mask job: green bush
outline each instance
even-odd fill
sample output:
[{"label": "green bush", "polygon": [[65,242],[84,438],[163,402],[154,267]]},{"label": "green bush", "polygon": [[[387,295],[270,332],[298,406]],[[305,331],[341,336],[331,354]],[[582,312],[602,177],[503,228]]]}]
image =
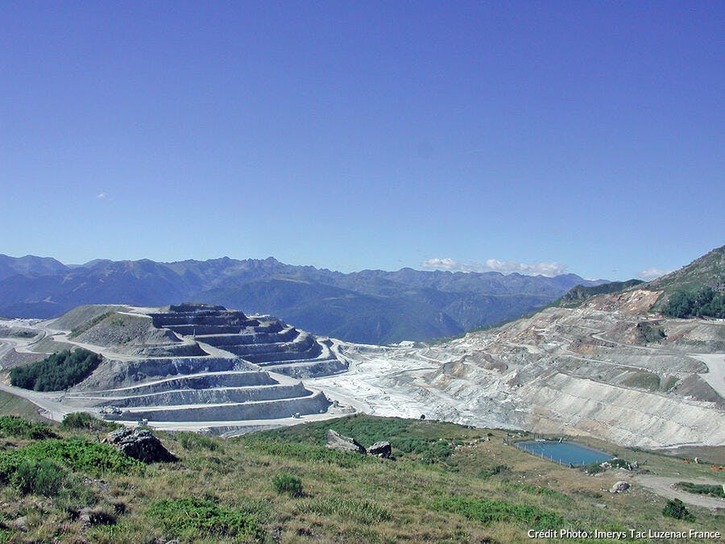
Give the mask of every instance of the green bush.
[{"label": "green bush", "polygon": [[668,500],[668,501],[663,511],[664,516],[687,521],[694,521],[695,517],[687,510],[684,504],[681,500],[677,499]]},{"label": "green bush", "polygon": [[714,497],[725,498],[725,491],[721,485],[697,484],[690,482],[679,482],[674,486],[689,493],[709,495]]},{"label": "green bush", "polygon": [[325,447],[311,445],[304,443],[291,443],[278,440],[262,438],[248,438],[248,446],[259,452],[274,456],[297,460],[305,462],[314,462],[327,463],[346,468],[354,468],[377,460],[373,457],[360,455],[329,449]]},{"label": "green bush", "polygon": [[67,350],[53,354],[41,361],[24,366],[11,369],[10,374],[11,385],[19,387],[39,391],[58,391],[66,389],[79,383],[85,379],[97,368],[101,361],[101,357],[97,354],[79,347],[73,351]]},{"label": "green bush", "polygon": [[109,432],[121,427],[120,424],[113,423],[104,421],[96,417],[89,413],[83,412],[77,412],[75,413],[67,414],[64,418],[60,426],[62,430],[84,430],[92,432]]},{"label": "green bush", "polygon": [[504,464],[500,464],[480,472],[479,475],[482,478],[488,478],[492,476],[503,474],[508,474],[510,471],[510,467]]},{"label": "green bush", "polygon": [[221,507],[213,500],[198,498],[184,498],[157,501],[147,512],[147,516],[158,522],[169,536],[187,541],[193,541],[202,538],[213,538],[218,539],[222,537],[250,538],[261,542],[264,538],[264,533],[258,521],[248,514]]},{"label": "green bush", "polygon": [[38,423],[33,423],[23,418],[16,416],[0,416],[0,432],[10,437],[40,440],[48,438],[58,438],[57,434],[53,432],[49,425]]},{"label": "green bush", "polygon": [[191,432],[179,432],[175,434],[184,449],[191,450],[206,449],[210,451],[222,450],[218,440],[215,440],[207,436]]},{"label": "green bush", "polygon": [[278,494],[286,493],[294,497],[302,496],[303,490],[302,482],[300,478],[289,473],[279,473],[273,477],[273,484]]},{"label": "green bush", "polygon": [[53,497],[57,496],[66,483],[67,477],[67,471],[57,463],[48,459],[42,459],[38,461],[27,459],[23,459],[18,464],[10,479],[13,486],[17,488],[22,494],[29,494],[42,495],[48,497]]},{"label": "green bush", "polygon": [[0,482],[9,482],[21,463],[29,461],[51,460],[71,470],[83,472],[99,477],[109,472],[122,474],[133,473],[139,474],[143,473],[145,466],[141,462],[127,456],[109,445],[78,439],[68,440],[47,440],[34,443],[14,451],[0,452]]}]

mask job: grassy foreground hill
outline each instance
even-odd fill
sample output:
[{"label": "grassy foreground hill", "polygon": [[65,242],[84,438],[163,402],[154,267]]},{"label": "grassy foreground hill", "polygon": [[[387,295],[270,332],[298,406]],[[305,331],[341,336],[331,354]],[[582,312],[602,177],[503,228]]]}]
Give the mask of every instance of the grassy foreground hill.
[{"label": "grassy foreground hill", "polygon": [[[690,521],[663,516],[667,501],[636,484],[624,494],[610,494],[608,490],[617,480],[628,479],[629,471],[615,470],[592,475],[533,457],[504,442],[513,438],[504,431],[475,429],[432,421],[353,417],[224,439],[188,433],[158,433],[164,444],[180,458],[180,462],[142,466],[121,460],[109,446],[97,443],[103,429],[88,430],[88,425],[43,430],[0,417],[0,541],[9,542],[196,542],[381,542],[532,542],[529,531],[563,530],[596,531],[721,531],[723,527],[723,512],[687,505]],[[640,464],[641,470],[654,475],[677,474],[684,482],[713,474],[708,465],[687,464],[680,459],[618,448],[609,452]],[[323,437],[330,427],[368,446],[382,438],[392,443],[394,460],[327,450]],[[589,537],[560,539],[570,542],[611,542],[610,538],[594,538]],[[691,538],[691,542],[709,542],[713,539]]]}]

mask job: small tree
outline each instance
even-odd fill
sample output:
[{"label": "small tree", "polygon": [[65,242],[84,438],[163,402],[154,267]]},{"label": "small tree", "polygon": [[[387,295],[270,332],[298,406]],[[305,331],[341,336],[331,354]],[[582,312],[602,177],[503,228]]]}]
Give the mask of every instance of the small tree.
[{"label": "small tree", "polygon": [[667,517],[671,517],[677,519],[681,519],[687,521],[694,521],[695,517],[687,510],[683,502],[679,499],[673,499],[668,501],[663,511],[663,515]]}]

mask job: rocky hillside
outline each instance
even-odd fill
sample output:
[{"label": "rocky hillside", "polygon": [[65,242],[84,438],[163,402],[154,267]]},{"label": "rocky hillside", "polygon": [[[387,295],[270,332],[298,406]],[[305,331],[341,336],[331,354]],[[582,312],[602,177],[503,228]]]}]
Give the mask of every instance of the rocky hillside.
[{"label": "rocky hillside", "polygon": [[697,259],[688,265],[674,272],[661,277],[649,283],[648,288],[653,290],[662,291],[666,296],[677,290],[697,289],[707,287],[720,291],[725,290],[725,246],[722,246]]},{"label": "rocky hillside", "polygon": [[471,333],[460,339],[422,348],[407,344],[382,350],[349,345],[344,353],[354,362],[352,376],[330,380],[335,388],[365,392],[366,410],[383,415],[391,415],[405,397],[409,406],[427,416],[480,426],[510,426],[534,431],[596,436],[624,445],[655,448],[697,445],[725,446],[725,320],[668,318],[657,312],[657,303],[671,291],[696,282],[712,285],[722,281],[722,247],[685,268],[651,284],[623,285],[624,289],[581,297],[571,306],[550,307],[534,315],[491,330]]}]

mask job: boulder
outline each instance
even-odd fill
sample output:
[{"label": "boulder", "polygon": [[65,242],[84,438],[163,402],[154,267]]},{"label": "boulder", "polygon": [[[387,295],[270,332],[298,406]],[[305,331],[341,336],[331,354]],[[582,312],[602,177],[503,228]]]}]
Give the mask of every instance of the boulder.
[{"label": "boulder", "polygon": [[391,444],[386,441],[375,442],[368,450],[368,453],[385,459],[389,459],[392,455],[392,451]]},{"label": "boulder", "polygon": [[623,492],[627,490],[631,487],[629,483],[624,481],[618,481],[618,482],[614,484],[610,490],[610,493],[614,494]]},{"label": "boulder", "polygon": [[336,450],[366,454],[366,449],[353,438],[344,436],[331,429],[327,433],[327,447]]},{"label": "boulder", "polygon": [[179,460],[163,446],[160,440],[147,430],[123,428],[112,432],[107,435],[105,442],[110,444],[123,453],[129,456],[146,463],[159,462],[174,462]]}]

